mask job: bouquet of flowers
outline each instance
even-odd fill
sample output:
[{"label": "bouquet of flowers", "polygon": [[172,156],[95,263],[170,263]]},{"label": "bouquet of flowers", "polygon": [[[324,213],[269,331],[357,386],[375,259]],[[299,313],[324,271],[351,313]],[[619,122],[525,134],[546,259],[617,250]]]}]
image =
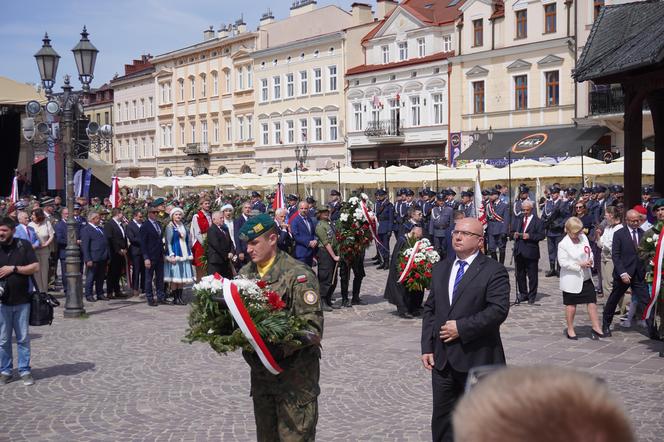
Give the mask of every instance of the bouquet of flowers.
[{"label": "bouquet of flowers", "polygon": [[[184,341],[191,343],[195,341],[206,342],[218,353],[223,354],[240,349],[254,351],[257,340],[268,345],[276,344],[297,346],[301,344],[300,338],[307,333],[306,322],[291,314],[285,309],[286,305],[279,294],[269,288],[268,284],[261,280],[237,279],[225,280],[218,274],[203,277],[201,281],[193,286],[194,298],[189,318],[189,327]],[[224,301],[227,297],[223,290],[230,290],[239,295],[233,304],[235,312],[245,313],[244,321],[257,332],[260,337],[252,336],[248,339],[233,313],[229,305]]]},{"label": "bouquet of flowers", "polygon": [[401,273],[398,282],[404,285],[410,291],[422,291],[430,286],[432,275],[431,271],[434,264],[440,260],[440,256],[434,249],[428,239],[422,238],[414,243],[399,256],[399,266]]},{"label": "bouquet of flowers", "polygon": [[362,199],[355,197],[351,197],[348,201],[341,204],[340,215],[335,227],[336,237],[341,258],[347,262],[351,261],[368,247],[372,240],[372,236],[369,224],[370,220],[367,216],[372,216]]},{"label": "bouquet of flowers", "polygon": [[640,255],[643,257],[646,264],[646,283],[652,284],[654,277],[655,262],[656,250],[659,238],[664,227],[664,223],[659,222],[654,225],[652,234],[646,234],[641,244],[641,251]]}]

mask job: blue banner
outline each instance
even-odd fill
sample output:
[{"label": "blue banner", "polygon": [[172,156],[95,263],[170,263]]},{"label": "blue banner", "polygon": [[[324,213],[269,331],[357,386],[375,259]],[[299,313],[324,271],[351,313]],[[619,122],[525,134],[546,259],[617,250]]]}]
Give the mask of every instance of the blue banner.
[{"label": "blue banner", "polygon": [[87,200],[89,197],[90,188],[92,173],[92,171],[89,167],[86,171],[85,175],[85,179],[83,189],[83,195]]}]

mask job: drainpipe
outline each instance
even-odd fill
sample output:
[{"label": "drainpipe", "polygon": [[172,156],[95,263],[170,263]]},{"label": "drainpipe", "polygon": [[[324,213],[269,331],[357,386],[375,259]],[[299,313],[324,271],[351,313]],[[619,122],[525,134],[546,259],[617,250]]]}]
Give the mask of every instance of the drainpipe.
[{"label": "drainpipe", "polygon": [[[451,131],[451,86],[450,79],[451,81],[452,63],[448,62],[448,69],[447,73],[448,77],[447,81],[448,89],[448,127],[447,150],[447,159],[448,167],[451,167],[452,163]],[[436,170],[438,170],[437,167],[437,162],[436,165]]]},{"label": "drainpipe", "polygon": [[[576,71],[578,59],[578,48],[579,44],[578,37],[578,0],[574,1],[574,68]],[[574,112],[574,120],[577,121],[578,115],[578,83],[574,80],[574,99],[575,103]]]}]

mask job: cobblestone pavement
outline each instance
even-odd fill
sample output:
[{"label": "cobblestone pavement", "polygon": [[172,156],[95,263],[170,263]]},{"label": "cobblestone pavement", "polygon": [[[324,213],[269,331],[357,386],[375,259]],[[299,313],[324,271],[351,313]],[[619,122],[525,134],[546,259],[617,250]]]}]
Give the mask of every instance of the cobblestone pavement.
[{"label": "cobblestone pavement", "polygon": [[[59,441],[98,440],[111,441],[224,440],[233,441],[256,440],[248,378],[249,370],[239,354],[219,356],[205,345],[181,343],[186,326],[187,307],[167,306],[152,308],[135,299],[87,304],[89,319],[64,320],[60,308],[53,326],[31,328],[35,386],[27,387],[16,381],[0,388],[0,440]],[[430,378],[419,363],[420,320],[401,320],[381,297],[387,272],[377,271],[367,263],[368,274],[361,292],[370,305],[338,310],[325,316],[318,439],[322,441],[405,441],[430,440],[429,423],[431,408]],[[588,315],[581,311],[577,318],[579,341],[569,341],[563,337],[564,321],[562,302],[556,278],[545,278],[540,272],[540,298],[535,306],[514,306],[501,330],[509,365],[549,364],[576,367],[604,378],[625,403],[641,441],[663,440],[664,424],[662,401],[664,394],[664,359],[657,356],[658,345],[636,330],[616,330],[612,338],[591,341]]]}]

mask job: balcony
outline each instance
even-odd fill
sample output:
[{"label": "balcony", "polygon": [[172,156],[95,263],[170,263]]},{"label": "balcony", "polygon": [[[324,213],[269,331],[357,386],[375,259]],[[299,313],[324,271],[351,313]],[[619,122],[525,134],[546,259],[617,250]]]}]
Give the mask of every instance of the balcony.
[{"label": "balcony", "polygon": [[[605,90],[590,91],[589,96],[589,112],[592,116],[611,114],[624,114],[624,94],[622,88],[618,87],[612,87]],[[648,106],[646,101],[643,102],[643,110],[648,110]]]},{"label": "balcony", "polygon": [[383,143],[399,143],[405,141],[405,136],[402,130],[403,126],[403,120],[389,119],[391,120],[379,120],[369,121],[364,131],[365,136],[372,142]]},{"label": "balcony", "polygon": [[209,143],[187,143],[182,149],[185,154],[190,155],[205,155],[209,154]]}]

